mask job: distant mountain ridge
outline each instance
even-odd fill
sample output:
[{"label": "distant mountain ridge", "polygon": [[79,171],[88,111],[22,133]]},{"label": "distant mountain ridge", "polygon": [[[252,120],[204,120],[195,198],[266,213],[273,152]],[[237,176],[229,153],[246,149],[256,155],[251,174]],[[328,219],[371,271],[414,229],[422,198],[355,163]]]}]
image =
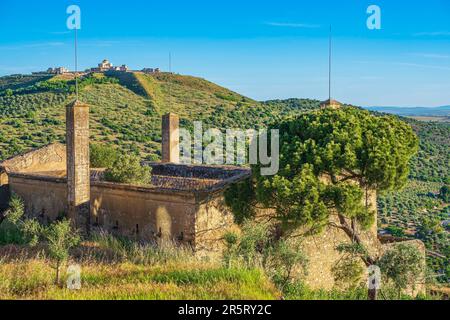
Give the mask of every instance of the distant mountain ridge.
[{"label": "distant mountain ridge", "polygon": [[446,117],[450,116],[450,105],[445,106],[435,107],[405,107],[385,106],[381,107],[381,106],[366,107],[368,110],[386,113],[393,114],[401,116],[418,116],[441,117]]}]

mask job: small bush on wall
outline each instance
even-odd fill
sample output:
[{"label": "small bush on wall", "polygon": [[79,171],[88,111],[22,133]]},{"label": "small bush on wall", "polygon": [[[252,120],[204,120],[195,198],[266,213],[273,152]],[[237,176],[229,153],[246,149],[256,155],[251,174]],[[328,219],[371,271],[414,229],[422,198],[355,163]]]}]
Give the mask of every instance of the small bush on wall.
[{"label": "small bush on wall", "polygon": [[108,168],[105,173],[105,178],[107,181],[114,182],[131,184],[142,185],[147,185],[151,183],[151,168],[147,166],[142,166],[139,157],[134,155],[120,155],[117,160],[113,163],[112,167]]}]

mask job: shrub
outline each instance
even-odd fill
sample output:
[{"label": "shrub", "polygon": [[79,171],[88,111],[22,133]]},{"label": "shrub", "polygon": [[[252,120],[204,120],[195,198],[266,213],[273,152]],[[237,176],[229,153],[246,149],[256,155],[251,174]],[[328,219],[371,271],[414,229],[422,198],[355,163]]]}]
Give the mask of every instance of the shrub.
[{"label": "shrub", "polygon": [[37,245],[39,242],[41,238],[43,230],[44,230],[37,220],[33,219],[28,219],[24,221],[23,221],[21,229],[23,237],[26,243],[32,247]]},{"label": "shrub", "polygon": [[390,226],[385,229],[390,234],[395,237],[399,237],[400,238],[405,236],[405,234],[402,228],[395,226]]},{"label": "shrub", "polygon": [[94,144],[90,144],[90,166],[93,168],[111,168],[117,160],[119,156],[117,150],[113,147],[108,145]]},{"label": "shrub", "polygon": [[440,196],[443,201],[448,203],[449,201],[450,203],[450,187],[446,185],[444,185],[440,190]]},{"label": "shrub", "polygon": [[9,204],[9,208],[5,213],[3,217],[3,222],[0,220],[0,244],[28,244],[32,246],[36,245],[39,240],[40,230],[40,225],[35,219],[24,219],[24,204],[22,199],[17,194],[12,194]]},{"label": "shrub", "polygon": [[286,241],[279,241],[272,249],[267,263],[265,269],[268,270],[269,274],[276,285],[284,292],[286,286],[294,280],[294,272],[302,271],[304,274],[306,271],[308,261],[298,245],[294,243]]},{"label": "shrub", "polygon": [[332,271],[336,285],[339,289],[352,290],[360,286],[363,279],[363,275],[365,270],[361,262],[357,257],[350,255],[346,255],[341,259],[332,267]]},{"label": "shrub", "polygon": [[143,166],[141,165],[139,157],[134,155],[120,155],[111,167],[106,170],[105,175],[105,179],[111,182],[126,183],[140,185],[147,185],[151,183],[151,168],[147,166]]},{"label": "shrub", "polygon": [[22,199],[16,194],[12,194],[11,198],[9,202],[9,207],[4,216],[6,221],[14,225],[17,225],[22,218],[24,214],[24,204]]},{"label": "shrub", "polygon": [[378,264],[384,277],[391,281],[397,290],[400,298],[401,291],[410,287],[414,288],[416,284],[422,281],[422,277],[425,270],[425,258],[417,248],[410,244],[404,244],[400,243],[389,250],[382,256],[378,263]]},{"label": "shrub", "polygon": [[234,265],[243,266],[248,269],[257,268],[262,268],[265,272],[274,282],[281,291],[295,278],[293,273],[301,271],[305,272],[307,265],[307,260],[303,254],[298,244],[292,240],[277,239],[272,225],[268,223],[251,221],[246,221],[242,227],[242,234],[239,236],[233,233],[226,234],[224,238],[227,245],[227,249],[224,255],[224,264],[229,268]]}]

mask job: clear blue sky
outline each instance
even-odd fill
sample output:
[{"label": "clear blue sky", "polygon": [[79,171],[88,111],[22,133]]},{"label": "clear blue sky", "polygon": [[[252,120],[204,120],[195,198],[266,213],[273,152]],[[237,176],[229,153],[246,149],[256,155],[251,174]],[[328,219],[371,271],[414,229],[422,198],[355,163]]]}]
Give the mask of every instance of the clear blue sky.
[{"label": "clear blue sky", "polygon": [[[286,1],[234,1],[192,1],[187,0],[157,1],[116,1],[94,0],[68,1],[62,0],[46,1],[0,0],[0,75],[31,72],[54,66],[74,67],[72,49],[73,34],[66,29],[66,7],[71,4],[80,5],[82,12],[82,29],[79,34],[80,46],[79,64],[83,69],[94,66],[105,57],[117,65],[125,63],[136,70],[145,67],[159,67],[168,70],[168,53],[173,52],[173,72],[200,76],[258,100],[295,97],[326,99],[328,92],[327,72],[328,26],[332,23],[334,32],[334,45],[333,96],[340,101],[362,105],[434,106],[450,104],[450,0],[408,1],[404,0]],[[368,30],[366,9],[371,3],[381,7],[382,30]]]}]

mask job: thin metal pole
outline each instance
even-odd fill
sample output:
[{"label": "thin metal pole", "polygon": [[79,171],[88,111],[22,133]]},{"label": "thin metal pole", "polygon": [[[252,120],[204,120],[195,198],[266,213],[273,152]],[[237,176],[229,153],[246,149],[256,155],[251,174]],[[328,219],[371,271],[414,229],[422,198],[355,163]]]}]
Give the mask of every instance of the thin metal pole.
[{"label": "thin metal pole", "polygon": [[77,38],[77,29],[75,26],[75,73],[76,91],[76,99],[78,102],[78,55]]},{"label": "thin metal pole", "polygon": [[332,28],[330,24],[329,42],[329,100],[331,104],[331,82],[332,58]]},{"label": "thin metal pole", "polygon": [[172,59],[171,52],[169,52],[169,106],[172,107],[172,103],[171,88],[172,78],[171,80],[172,72]]}]

